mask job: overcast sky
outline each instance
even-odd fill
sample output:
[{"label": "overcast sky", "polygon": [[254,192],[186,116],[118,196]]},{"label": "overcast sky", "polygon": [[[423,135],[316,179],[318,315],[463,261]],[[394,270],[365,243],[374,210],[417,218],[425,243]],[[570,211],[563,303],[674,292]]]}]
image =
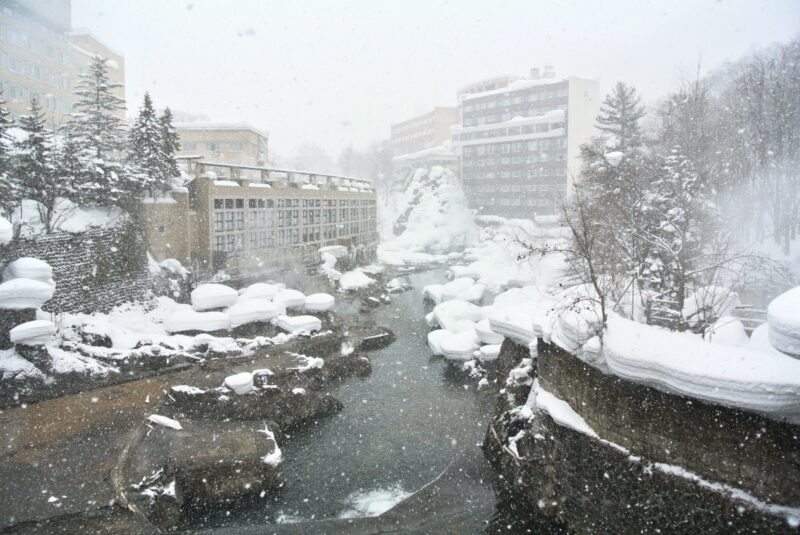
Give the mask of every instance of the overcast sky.
[{"label": "overcast sky", "polygon": [[542,1],[395,0],[309,1],[223,0],[73,0],[73,27],[85,28],[125,56],[128,109],[135,110],[145,90],[150,92],[157,106],[206,115],[216,121],[246,121],[269,132],[271,149],[289,157],[297,146],[308,141],[335,155],[347,144],[360,146],[389,135],[389,125],[439,105],[454,104],[457,87],[499,73],[526,73],[531,67],[551,63],[559,76],[573,75],[598,77],[603,92],[618,78],[636,86],[647,100],[658,98],[676,83],[681,71],[712,67],[774,42],[785,42],[800,33],[800,0]]}]

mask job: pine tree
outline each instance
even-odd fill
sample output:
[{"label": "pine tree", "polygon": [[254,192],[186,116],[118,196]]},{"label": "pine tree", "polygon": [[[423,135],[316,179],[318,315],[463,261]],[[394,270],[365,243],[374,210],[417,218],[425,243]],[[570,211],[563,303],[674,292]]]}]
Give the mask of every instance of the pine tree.
[{"label": "pine tree", "polygon": [[81,158],[80,153],[80,146],[71,129],[67,127],[63,131],[61,144],[56,148],[55,155],[55,169],[56,175],[63,186],[65,190],[65,197],[77,202],[79,194],[78,190],[81,180],[85,173],[84,162]]},{"label": "pine tree", "polygon": [[625,152],[628,148],[641,146],[642,136],[639,122],[645,115],[645,110],[635,89],[621,82],[617,82],[610,94],[604,99],[597,122],[598,129],[612,136],[611,142],[613,149]]},{"label": "pine tree", "polygon": [[21,184],[21,191],[23,198],[37,201],[41,221],[47,234],[52,232],[56,225],[56,210],[59,199],[66,191],[56,174],[53,163],[53,146],[52,133],[46,128],[44,114],[37,98],[33,97],[31,101],[30,114],[20,117],[20,127],[26,135],[16,143],[17,158],[15,172]]},{"label": "pine tree", "polygon": [[78,99],[73,108],[71,126],[75,140],[80,147],[85,170],[78,186],[83,201],[105,204],[119,203],[129,198],[120,186],[126,179],[127,170],[120,160],[125,144],[125,123],[118,113],[124,110],[124,100],[113,94],[113,90],[122,86],[110,80],[107,71],[107,61],[99,56],[95,56],[86,73],[81,74],[75,93]]},{"label": "pine tree", "polygon": [[10,215],[14,207],[19,201],[19,186],[12,172],[12,164],[10,156],[11,139],[7,131],[13,126],[13,122],[10,118],[10,112],[5,106],[5,100],[0,97],[0,215]]},{"label": "pine tree", "polygon": [[134,195],[140,195],[148,191],[153,195],[155,190],[160,192],[164,190],[165,176],[165,158],[163,152],[162,128],[158,120],[149,94],[145,92],[144,101],[137,118],[130,132],[130,148],[128,157],[130,162],[136,167],[136,173],[131,175],[136,178],[125,189]]},{"label": "pine tree", "polygon": [[177,160],[177,154],[180,150],[179,136],[173,124],[172,111],[166,107],[159,120],[162,132],[162,150],[164,157],[165,176],[167,180],[180,176],[180,170]]}]

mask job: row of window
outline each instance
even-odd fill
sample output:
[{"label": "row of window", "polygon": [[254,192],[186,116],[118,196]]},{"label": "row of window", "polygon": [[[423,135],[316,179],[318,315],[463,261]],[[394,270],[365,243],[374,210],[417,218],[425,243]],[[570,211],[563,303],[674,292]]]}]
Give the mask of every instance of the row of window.
[{"label": "row of window", "polygon": [[516,184],[490,184],[480,183],[476,185],[470,185],[466,189],[469,195],[475,195],[476,193],[487,194],[498,192],[506,192],[545,193],[562,192],[566,192],[566,182],[559,183]]},{"label": "row of window", "polygon": [[[305,207],[344,207],[354,207],[359,206],[364,207],[375,206],[375,200],[368,199],[324,199],[302,199],[302,206]],[[301,206],[301,199],[247,199],[248,208],[289,208]],[[213,206],[215,210],[224,209],[228,210],[235,209],[243,209],[245,205],[245,199],[241,198],[215,198],[213,201]]]},{"label": "row of window", "polygon": [[480,99],[475,99],[477,101],[464,105],[464,112],[476,111],[508,106],[525,102],[534,102],[565,97],[568,95],[568,88],[566,83],[557,87],[549,86],[529,89],[526,91],[519,91],[504,93],[500,96],[494,95]]},{"label": "row of window", "polygon": [[463,127],[480,126],[486,124],[490,124],[509,121],[514,117],[538,117],[554,110],[561,110],[566,111],[567,107],[566,103],[550,107],[533,107],[518,109],[513,111],[507,111],[497,114],[492,114],[474,117],[463,117]]},{"label": "row of window", "polygon": [[531,198],[523,199],[518,197],[498,198],[488,198],[482,197],[477,204],[484,206],[519,206],[544,207],[554,209],[558,206],[559,200],[552,198]]},{"label": "row of window", "polygon": [[551,149],[566,148],[567,141],[566,137],[561,136],[559,137],[552,137],[523,141],[496,143],[489,143],[480,145],[468,146],[463,147],[462,152],[464,156],[474,155],[489,155],[498,153],[503,154],[525,152],[526,150],[531,152],[535,151]]},{"label": "row of window", "polygon": [[524,157],[520,156],[514,157],[493,158],[481,159],[465,159],[462,165],[466,168],[473,167],[492,167],[498,165],[515,165],[541,163],[558,162],[564,162],[566,158],[565,152],[549,153],[543,152],[530,155]]},{"label": "row of window", "polygon": [[253,250],[313,243],[334,240],[338,237],[344,237],[368,233],[374,231],[376,223],[372,220],[339,225],[333,225],[308,227],[301,229],[295,228],[253,231],[249,233],[249,239],[245,242],[245,233],[236,231],[219,234],[215,234],[214,247],[215,251],[237,252],[245,250],[245,243],[249,249]]},{"label": "row of window", "polygon": [[556,130],[565,128],[565,124],[562,120],[561,122],[545,123],[538,123],[530,125],[482,130],[474,132],[465,132],[458,134],[454,134],[452,137],[454,141],[464,141],[476,139],[481,139],[521,135],[545,133]]},{"label": "row of window", "polygon": [[[45,55],[49,58],[66,66],[69,65],[69,55],[65,53],[60,47],[22,29],[11,26],[0,25],[0,41],[5,42],[17,47],[25,49],[37,54]],[[64,33],[54,32],[44,25],[37,25],[37,32],[48,33],[55,39],[65,41]],[[32,24],[36,23],[30,19],[25,19],[27,23]],[[5,14],[19,15],[15,12]]]},{"label": "row of window", "polygon": [[241,152],[245,150],[245,145],[250,145],[242,142],[182,142],[181,145],[183,151],[205,150],[213,152],[220,152],[224,151],[229,152]]}]

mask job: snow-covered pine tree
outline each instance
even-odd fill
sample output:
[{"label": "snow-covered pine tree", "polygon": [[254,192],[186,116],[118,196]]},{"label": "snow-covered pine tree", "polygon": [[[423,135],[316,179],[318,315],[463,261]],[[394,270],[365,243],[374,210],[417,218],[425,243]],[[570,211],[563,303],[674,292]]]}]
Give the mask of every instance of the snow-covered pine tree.
[{"label": "snow-covered pine tree", "polygon": [[56,147],[55,154],[55,172],[64,190],[64,196],[75,202],[79,200],[79,191],[78,189],[85,172],[84,162],[81,158],[79,144],[68,124],[62,131],[61,143]]},{"label": "snow-covered pine tree", "polygon": [[84,161],[85,171],[78,185],[81,201],[102,204],[116,204],[129,198],[120,186],[128,171],[122,162],[122,153],[125,147],[125,123],[118,113],[125,109],[124,100],[114,94],[113,90],[122,86],[110,80],[107,70],[107,61],[99,56],[95,56],[85,73],[81,74],[75,93],[78,99],[73,108],[71,126],[75,140],[81,150],[81,156]]},{"label": "snow-covered pine tree", "polygon": [[165,158],[163,150],[162,130],[149,95],[146,91],[142,106],[130,132],[128,160],[135,167],[136,172],[131,175],[135,178],[126,189],[138,197],[147,192],[152,196],[164,190],[165,178]]},{"label": "snow-covered pine tree", "polygon": [[629,147],[641,146],[642,136],[639,122],[645,115],[645,110],[634,87],[629,86],[620,81],[618,81],[611,92],[603,101],[597,121],[597,128],[608,135],[607,140],[611,145],[612,150],[626,151]]},{"label": "snow-covered pine tree", "polygon": [[179,136],[173,124],[173,118],[171,110],[167,107],[163,112],[159,119],[161,128],[162,142],[162,150],[164,157],[164,172],[167,183],[165,186],[169,186],[169,181],[175,177],[180,176],[180,170],[177,160],[177,154],[180,150]]},{"label": "snow-covered pine tree", "polygon": [[19,186],[12,172],[12,164],[10,156],[11,140],[8,131],[13,125],[9,111],[5,106],[6,101],[0,96],[0,215],[8,216],[19,201]]},{"label": "snow-covered pine tree", "polygon": [[52,134],[46,127],[45,118],[37,97],[32,97],[29,114],[20,117],[19,126],[25,134],[15,145],[17,155],[15,168],[14,172],[20,181],[22,198],[34,200],[38,203],[40,219],[47,233],[52,232],[56,226],[56,209],[60,198],[67,193],[66,189],[55,172],[53,157],[53,143]]}]

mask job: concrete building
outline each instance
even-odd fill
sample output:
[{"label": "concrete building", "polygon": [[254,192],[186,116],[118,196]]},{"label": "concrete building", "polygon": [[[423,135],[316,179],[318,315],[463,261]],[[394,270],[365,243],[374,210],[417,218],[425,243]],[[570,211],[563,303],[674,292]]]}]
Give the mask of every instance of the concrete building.
[{"label": "concrete building", "polygon": [[[0,89],[13,118],[28,113],[31,98],[36,95],[40,100],[50,128],[55,128],[68,121],[75,98],[73,91],[81,73],[96,53],[109,60],[109,74],[111,79],[124,85],[124,58],[86,32],[73,32],[71,26],[71,0],[0,0]],[[124,88],[120,88],[117,93],[124,100]],[[124,111],[119,114],[124,118]]]},{"label": "concrete building", "polygon": [[268,150],[268,134],[257,129],[246,123],[219,123],[198,122],[194,123],[175,123],[181,147],[179,157],[199,156],[202,160],[210,162],[235,164],[247,166],[263,166],[267,164]]},{"label": "concrete building", "polygon": [[573,77],[556,80],[551,68],[546,68],[543,75],[535,68],[527,78],[502,77],[493,81],[497,88],[485,90],[476,90],[493,84],[484,81],[460,93],[461,111],[461,124],[452,128],[452,143],[460,159],[460,174],[464,189],[471,206],[483,213],[511,217],[530,217],[557,214],[561,201],[570,191],[573,178],[579,175],[580,167],[580,145],[594,135],[594,122],[599,110],[599,86],[596,80]]},{"label": "concrete building", "polygon": [[[191,268],[196,277],[203,279],[220,269],[237,274],[278,270],[297,263],[319,260],[318,248],[331,245],[345,246],[352,252],[374,253],[378,241],[375,191],[369,181],[357,178],[241,165],[211,163],[189,160],[189,171],[196,176],[185,192],[174,192],[167,197],[145,203],[151,254],[158,260],[175,258]],[[242,178],[246,170],[257,179]]]},{"label": "concrete building", "polygon": [[448,107],[440,106],[429,112],[395,124],[391,124],[391,145],[393,157],[405,155],[440,146],[450,138],[450,127],[458,123],[458,109],[454,107]]}]

